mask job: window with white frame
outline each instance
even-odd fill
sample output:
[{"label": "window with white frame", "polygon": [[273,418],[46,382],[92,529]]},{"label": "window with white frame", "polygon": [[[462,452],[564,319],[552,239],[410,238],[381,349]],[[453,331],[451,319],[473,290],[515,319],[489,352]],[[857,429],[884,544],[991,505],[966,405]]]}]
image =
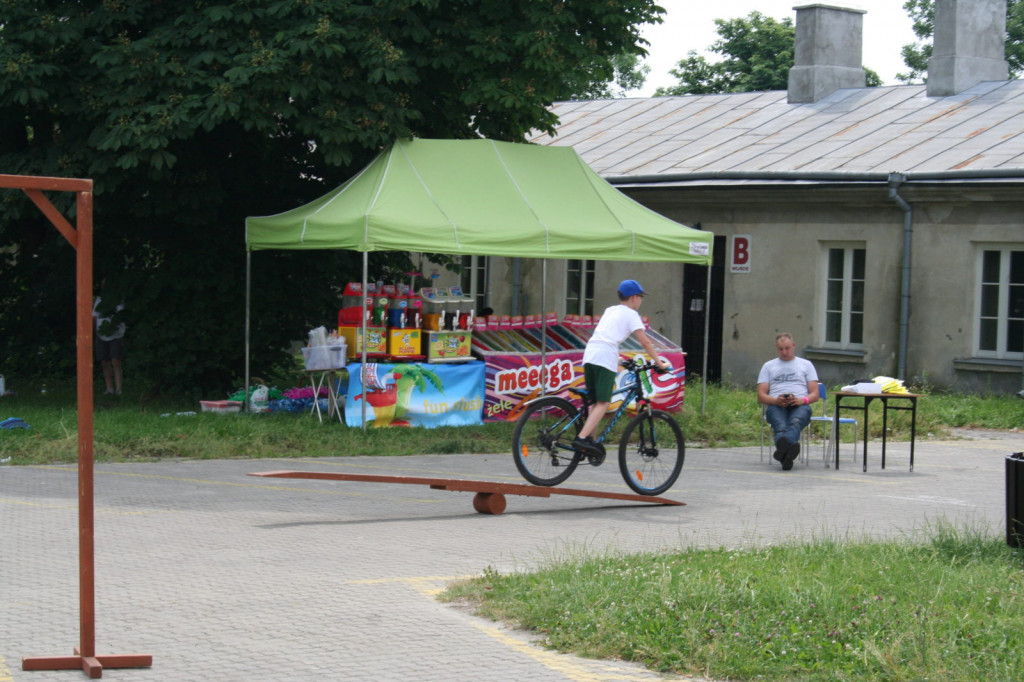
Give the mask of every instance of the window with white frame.
[{"label": "window with white frame", "polygon": [[843,349],[859,349],[863,347],[864,322],[864,305],[866,249],[860,246],[837,245],[826,248],[825,280],[824,347]]},{"label": "window with white frame", "polygon": [[462,256],[461,260],[462,270],[460,282],[464,294],[472,294],[474,298],[474,307],[477,313],[489,305],[489,279],[488,275],[489,267],[489,256]]},{"label": "window with white frame", "polygon": [[567,261],[566,274],[566,314],[589,315],[594,315],[593,300],[595,261],[591,260],[577,260],[571,259]]},{"label": "window with white frame", "polygon": [[977,307],[978,313],[976,327],[976,352],[977,356],[1004,359],[1020,359],[1024,353],[1024,252],[1019,245],[1015,247],[994,248],[986,247],[979,250]]}]

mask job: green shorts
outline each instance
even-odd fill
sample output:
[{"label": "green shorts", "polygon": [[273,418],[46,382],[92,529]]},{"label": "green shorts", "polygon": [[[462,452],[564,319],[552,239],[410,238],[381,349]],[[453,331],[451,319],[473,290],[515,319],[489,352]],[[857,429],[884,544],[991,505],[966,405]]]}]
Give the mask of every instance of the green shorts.
[{"label": "green shorts", "polygon": [[610,402],[612,397],[613,390],[616,377],[616,373],[600,366],[588,363],[584,365],[584,375],[586,386],[589,392],[594,398],[596,402]]}]

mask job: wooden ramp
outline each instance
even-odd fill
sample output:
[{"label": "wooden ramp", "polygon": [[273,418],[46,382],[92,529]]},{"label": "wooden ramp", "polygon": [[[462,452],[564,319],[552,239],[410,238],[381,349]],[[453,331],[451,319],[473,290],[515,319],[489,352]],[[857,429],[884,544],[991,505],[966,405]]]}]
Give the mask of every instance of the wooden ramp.
[{"label": "wooden ramp", "polygon": [[375,475],[281,470],[251,473],[250,476],[348,481],[425,485],[433,489],[461,492],[474,492],[473,507],[478,513],[496,515],[502,513],[506,507],[505,495],[515,495],[537,497],[549,497],[553,495],[566,495],[619,500],[665,505],[683,506],[684,503],[661,497],[566,488],[547,487],[524,484],[510,484],[485,481]]}]

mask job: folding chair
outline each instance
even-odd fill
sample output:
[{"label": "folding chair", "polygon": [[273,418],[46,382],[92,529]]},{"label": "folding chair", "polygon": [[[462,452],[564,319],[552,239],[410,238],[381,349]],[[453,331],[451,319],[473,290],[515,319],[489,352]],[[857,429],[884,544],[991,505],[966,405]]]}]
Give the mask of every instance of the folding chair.
[{"label": "folding chair", "polygon": [[[838,426],[845,424],[854,424],[854,461],[856,461],[857,451],[857,436],[859,428],[857,418],[840,417],[837,425],[833,425],[834,418],[829,415],[827,407],[827,394],[826,387],[823,382],[819,382],[819,395],[822,408],[822,416],[811,416],[811,422],[804,431],[805,448],[809,445],[809,432],[814,423],[828,423],[828,433],[823,439],[823,460],[826,467],[830,464],[832,457],[832,447],[839,448],[839,431]],[[837,442],[833,443],[833,431]]]}]

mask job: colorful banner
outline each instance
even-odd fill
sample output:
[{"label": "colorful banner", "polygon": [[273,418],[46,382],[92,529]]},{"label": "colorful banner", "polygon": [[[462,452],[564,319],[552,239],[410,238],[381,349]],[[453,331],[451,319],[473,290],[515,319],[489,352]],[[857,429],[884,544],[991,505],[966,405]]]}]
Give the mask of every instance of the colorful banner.
[{"label": "colorful banner", "polygon": [[[583,375],[582,352],[567,351],[546,354],[543,366],[541,353],[515,355],[511,354],[496,354],[486,356],[486,397],[483,410],[484,421],[516,421],[527,402],[544,394],[551,394],[572,399],[568,391],[569,387],[583,387],[585,383]],[[685,390],[685,353],[667,351],[662,353],[677,371],[661,375],[652,372],[646,374],[644,388],[654,407],[671,412],[682,411]],[[616,389],[621,388],[630,375],[621,369],[616,379]],[[643,353],[619,353],[623,360]]]},{"label": "colorful banner", "polygon": [[479,360],[456,364],[390,363],[367,363],[365,372],[361,363],[348,364],[349,386],[345,407],[346,424],[350,426],[362,426],[363,401],[365,397],[367,425],[377,428],[391,426],[420,426],[429,428],[446,425],[458,426],[480,424],[484,399],[485,364]]}]

